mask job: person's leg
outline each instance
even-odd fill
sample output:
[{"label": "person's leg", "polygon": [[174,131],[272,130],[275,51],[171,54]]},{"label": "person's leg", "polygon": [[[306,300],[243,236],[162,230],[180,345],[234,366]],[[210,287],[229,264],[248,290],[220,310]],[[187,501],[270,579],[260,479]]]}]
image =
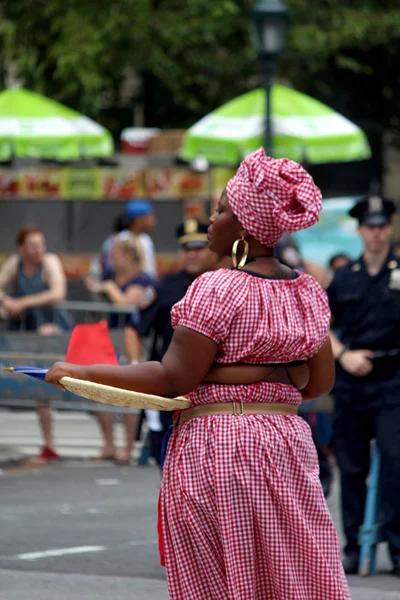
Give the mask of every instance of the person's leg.
[{"label": "person's leg", "polygon": [[[36,408],[42,438],[44,446],[41,453],[38,458],[45,460],[57,460],[61,457],[54,451],[53,424],[53,415],[52,410],[48,402],[42,401]],[[51,323],[45,323],[38,327],[37,331],[39,335],[43,335],[47,336],[51,335],[55,335],[61,332],[60,328],[56,325]],[[28,329],[34,329],[34,327],[28,327]]]},{"label": "person's leg", "polygon": [[367,409],[363,410],[358,407],[356,411],[351,404],[341,402],[340,395],[335,395],[335,410],[333,422],[333,446],[340,472],[341,482],[341,498],[342,522],[347,542],[344,550],[347,557],[352,557],[355,568],[357,567],[356,559],[359,554],[358,533],[364,519],[366,492],[366,479],[368,475],[370,460],[370,443],[373,436],[373,414]]},{"label": "person's leg", "polygon": [[154,431],[150,430],[149,432],[150,436],[151,452],[152,457],[156,460],[158,466],[161,468],[162,443],[164,431]]},{"label": "person's leg", "polygon": [[382,505],[384,517],[385,531],[389,545],[389,549],[393,562],[398,569],[398,576],[400,576],[400,459],[400,400],[397,400],[397,405],[386,406],[378,411],[376,419],[376,441],[381,454],[381,460],[380,481],[382,497]]},{"label": "person's leg", "polygon": [[136,436],[140,418],[140,414],[139,412],[136,414],[127,413],[123,414],[123,420],[125,431],[125,445],[124,449],[120,452],[118,452],[117,461],[123,463],[129,463],[131,456],[134,441],[136,440]]},{"label": "person's leg", "polygon": [[324,494],[325,499],[330,495],[333,477],[332,470],[328,457],[318,440],[316,438],[313,432],[313,438],[315,446],[317,451],[319,466],[319,476],[322,487]]},{"label": "person's leg", "polygon": [[96,414],[103,438],[103,446],[102,451],[98,459],[114,459],[116,454],[116,449],[114,443],[113,437],[113,433],[114,413],[110,412],[96,412]]},{"label": "person's leg", "polygon": [[151,455],[156,461],[159,467],[161,467],[162,441],[165,431],[165,427],[162,421],[163,413],[168,411],[145,410],[145,416],[147,424],[149,431],[150,442],[151,446]]},{"label": "person's leg", "polygon": [[43,447],[41,452],[38,457],[43,460],[57,460],[61,457],[54,451],[53,427],[52,408],[47,404],[42,404],[37,406],[36,411],[37,411],[39,426],[43,443]]},{"label": "person's leg", "polygon": [[303,417],[310,426],[313,441],[317,451],[319,467],[319,476],[324,495],[326,499],[330,494],[333,476],[331,467],[328,458],[323,449],[319,439],[317,435],[316,428],[316,419],[311,418],[312,415],[304,415]]}]

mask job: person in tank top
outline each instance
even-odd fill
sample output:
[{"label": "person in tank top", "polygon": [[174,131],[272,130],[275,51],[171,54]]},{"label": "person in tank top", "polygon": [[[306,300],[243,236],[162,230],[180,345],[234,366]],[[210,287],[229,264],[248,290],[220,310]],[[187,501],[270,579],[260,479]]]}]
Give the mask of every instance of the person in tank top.
[{"label": "person in tank top", "polygon": [[[45,239],[41,230],[35,226],[26,226],[18,232],[16,238],[17,252],[9,257],[2,265],[0,269],[0,297],[2,314],[6,321],[6,329],[14,331],[35,331],[42,335],[53,335],[70,328],[70,321],[67,313],[58,308],[57,304],[65,300],[66,296],[66,279],[60,259],[57,255],[46,251]],[[38,403],[37,409],[43,442],[43,447],[38,457],[42,460],[56,460],[60,458],[54,448],[51,406],[46,403]]]}]

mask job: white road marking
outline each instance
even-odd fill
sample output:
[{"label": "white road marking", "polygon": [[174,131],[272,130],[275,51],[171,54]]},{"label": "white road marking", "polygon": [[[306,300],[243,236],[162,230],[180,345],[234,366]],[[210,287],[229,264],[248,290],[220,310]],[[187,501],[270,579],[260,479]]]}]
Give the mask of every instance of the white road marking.
[{"label": "white road marking", "polygon": [[21,560],[37,560],[42,558],[53,557],[58,557],[66,555],[79,554],[83,553],[98,552],[104,551],[107,548],[104,546],[82,546],[78,547],[74,547],[57,549],[46,550],[41,552],[33,552],[20,554],[15,557]]},{"label": "white road marking", "polygon": [[11,556],[0,555],[0,561],[9,561],[22,560],[31,561],[38,560],[42,558],[53,557],[58,557],[62,556],[93,552],[114,551],[121,548],[134,547],[149,545],[157,545],[159,541],[155,538],[151,539],[135,540],[128,542],[107,546],[85,546],[55,549],[38,552],[22,553],[17,555]]},{"label": "white road marking", "polygon": [[95,481],[96,485],[103,486],[109,486],[116,485],[120,485],[120,480],[115,478],[105,478],[101,479],[96,479]]},{"label": "white road marking", "polygon": [[130,546],[134,546],[149,545],[158,544],[158,540],[156,539],[148,539],[150,540],[134,541],[130,542],[126,545]]},{"label": "white road marking", "polygon": [[94,455],[93,457],[89,457],[82,459],[75,460],[71,459],[66,461],[63,465],[63,468],[70,469],[78,469],[76,468],[83,469],[90,468],[90,469],[110,467],[110,463],[105,461],[95,462],[93,460],[96,456]]}]

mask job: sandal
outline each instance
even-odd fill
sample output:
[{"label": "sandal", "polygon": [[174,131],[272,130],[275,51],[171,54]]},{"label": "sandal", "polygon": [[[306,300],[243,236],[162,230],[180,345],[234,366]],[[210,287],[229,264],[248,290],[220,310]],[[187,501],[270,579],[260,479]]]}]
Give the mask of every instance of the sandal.
[{"label": "sandal", "polygon": [[109,461],[111,462],[115,460],[116,458],[115,454],[109,455],[102,455],[95,457],[91,458],[92,461],[95,462]]},{"label": "sandal", "polygon": [[130,456],[129,458],[124,458],[117,455],[114,460],[115,464],[119,466],[129,466],[132,464],[132,460]]}]

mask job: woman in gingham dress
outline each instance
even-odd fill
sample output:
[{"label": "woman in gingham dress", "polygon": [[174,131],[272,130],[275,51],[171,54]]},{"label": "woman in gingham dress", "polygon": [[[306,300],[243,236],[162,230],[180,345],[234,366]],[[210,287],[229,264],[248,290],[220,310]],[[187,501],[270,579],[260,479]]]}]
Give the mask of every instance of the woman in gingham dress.
[{"label": "woman in gingham dress", "polygon": [[334,369],[328,334],[330,315],[325,293],[311,276],[295,272],[275,261],[272,248],[285,231],[304,229],[317,221],[322,205],[320,191],[301,166],[287,159],[271,160],[261,149],[246,158],[221,197],[217,214],[212,217],[209,232],[209,247],[224,256],[233,251],[234,261],[240,259],[239,268],[220,270],[204,274],[191,285],[185,297],[173,309],[174,338],[162,362],[130,367],[54,365],[46,380],[55,384],[65,375],[149,393],[172,396],[189,393],[191,407],[175,417],[175,429],[169,441],[160,497],[162,535],[170,598],[174,600],[346,600],[350,598],[340,559],[339,543],[319,482],[317,457],[308,424],[296,414],[300,401],[327,393],[333,385]]}]

